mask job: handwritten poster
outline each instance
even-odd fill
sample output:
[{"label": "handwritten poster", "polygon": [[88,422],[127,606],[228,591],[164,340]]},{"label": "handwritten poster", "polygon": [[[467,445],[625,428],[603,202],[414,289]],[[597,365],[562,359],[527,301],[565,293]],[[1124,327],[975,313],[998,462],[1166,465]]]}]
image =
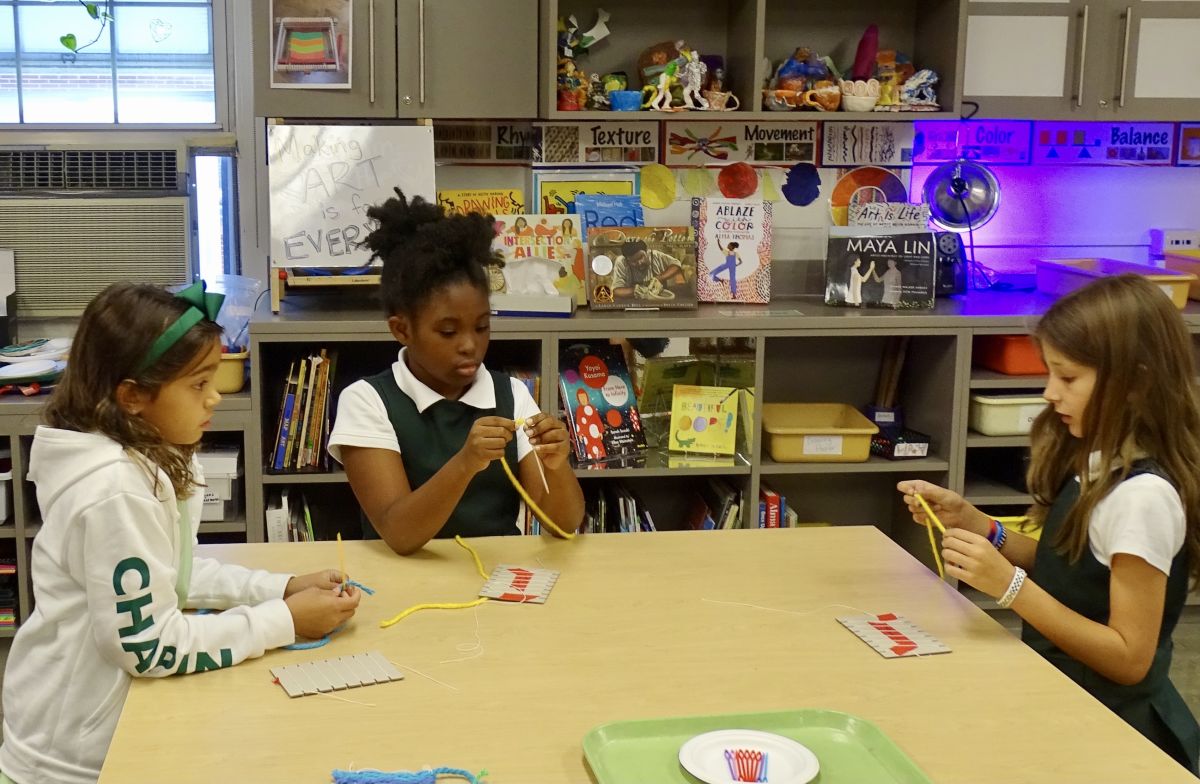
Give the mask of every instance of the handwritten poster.
[{"label": "handwritten poster", "polygon": [[823,166],[856,166],[865,165],[888,166],[911,166],[913,162],[915,131],[911,122],[825,122],[823,127],[822,162]]},{"label": "handwritten poster", "polygon": [[398,187],[409,197],[419,195],[432,202],[435,198],[432,128],[428,127],[369,126],[268,125],[268,163],[271,227],[271,266],[285,268],[310,267],[357,267],[366,265],[371,252],[358,246],[374,226],[366,215],[368,209],[394,195],[393,188]]}]

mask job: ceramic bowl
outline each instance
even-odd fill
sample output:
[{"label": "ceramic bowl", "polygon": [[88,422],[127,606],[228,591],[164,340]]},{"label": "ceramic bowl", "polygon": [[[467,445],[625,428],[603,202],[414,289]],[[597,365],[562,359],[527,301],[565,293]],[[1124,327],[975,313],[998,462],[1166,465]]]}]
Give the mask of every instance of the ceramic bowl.
[{"label": "ceramic bowl", "polygon": [[878,100],[878,96],[862,96],[843,94],[842,99],[842,107],[843,111],[852,112],[867,112],[872,111]]}]

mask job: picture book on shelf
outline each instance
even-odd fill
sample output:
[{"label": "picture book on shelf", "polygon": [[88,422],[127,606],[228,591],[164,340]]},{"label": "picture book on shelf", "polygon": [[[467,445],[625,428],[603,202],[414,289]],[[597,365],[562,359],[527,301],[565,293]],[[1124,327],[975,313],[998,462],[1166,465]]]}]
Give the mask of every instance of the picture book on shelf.
[{"label": "picture book on shelf", "polygon": [[934,307],[937,253],[935,237],[931,232],[850,237],[829,237],[825,267],[826,289],[825,304],[860,307],[928,309]]},{"label": "picture book on shelf", "polygon": [[676,385],[673,389],[669,450],[683,452],[698,452],[725,455],[733,455],[739,420],[737,415],[739,398],[737,388],[681,385]]},{"label": "picture book on shelf", "polygon": [[336,368],[337,352],[322,349],[316,353],[291,363],[283,386],[273,450],[267,455],[267,468],[276,472],[327,470],[329,459],[325,449],[331,428],[331,409],[333,405],[333,395],[330,390]]},{"label": "picture book on shelf", "polygon": [[578,216],[563,214],[514,214],[494,217],[496,235],[491,248],[504,259],[498,275],[492,274],[491,288],[493,294],[532,295],[560,295],[573,298],[579,306],[585,304],[583,248]]},{"label": "picture book on shelf", "polygon": [[713,386],[740,388],[753,388],[755,381],[754,356],[687,355],[649,358],[643,364],[640,396],[638,403],[641,413],[669,411],[672,407],[673,390],[676,385]]},{"label": "picture book on shelf", "polygon": [[771,282],[772,210],[771,203],[735,199],[693,198],[692,203],[692,222],[696,233],[697,251],[697,277],[698,299],[702,302],[734,302],[764,304],[770,301]]},{"label": "picture book on shelf", "polygon": [[518,187],[507,189],[478,189],[438,190],[436,194],[438,204],[444,208],[446,214],[459,214],[478,213],[484,215],[506,215],[525,213],[525,204],[524,191]]},{"label": "picture book on shelf", "polygon": [[597,310],[660,309],[691,309],[696,307],[696,245],[691,227],[604,227],[591,229],[587,234],[588,257],[586,276],[588,299],[591,308]]},{"label": "picture book on shelf", "polygon": [[583,345],[576,344],[564,349],[560,358],[560,390],[576,457],[582,462],[598,462],[640,453],[646,449],[645,435],[634,396],[632,383],[620,348],[609,344]]}]

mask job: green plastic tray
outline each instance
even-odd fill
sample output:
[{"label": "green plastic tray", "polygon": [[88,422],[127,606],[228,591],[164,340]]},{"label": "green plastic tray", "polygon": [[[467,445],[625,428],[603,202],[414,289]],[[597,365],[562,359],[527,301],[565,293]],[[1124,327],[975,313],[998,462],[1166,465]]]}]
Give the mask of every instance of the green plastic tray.
[{"label": "green plastic tray", "polygon": [[773,732],[793,739],[808,747],[820,762],[820,772],[813,784],[932,784],[931,780],[873,723],[846,713],[815,709],[792,711],[688,717],[614,722],[598,726],[585,736],[583,745],[585,756],[599,784],[697,784],[698,780],[683,769],[678,760],[678,751],[683,743],[697,734],[721,729],[746,729]]}]

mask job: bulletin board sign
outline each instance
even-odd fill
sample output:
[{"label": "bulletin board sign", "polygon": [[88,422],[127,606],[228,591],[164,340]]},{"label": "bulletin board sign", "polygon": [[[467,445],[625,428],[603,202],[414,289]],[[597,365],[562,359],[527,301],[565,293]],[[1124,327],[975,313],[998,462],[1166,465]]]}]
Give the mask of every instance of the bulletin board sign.
[{"label": "bulletin board sign", "polygon": [[968,122],[952,121],[915,121],[916,131],[914,157],[915,163],[936,163],[959,160],[969,160],[992,164],[1029,164],[1030,158],[1032,123],[1025,121],[999,121],[973,120]]},{"label": "bulletin board sign", "polygon": [[737,162],[772,165],[803,163],[815,164],[817,159],[818,122],[753,122],[689,120],[672,120],[665,123],[665,163],[669,166],[720,166]]},{"label": "bulletin board sign", "polygon": [[1033,162],[1037,164],[1070,165],[1125,165],[1170,166],[1176,145],[1176,126],[1171,123],[1097,123],[1035,122],[1034,127]]},{"label": "bulletin board sign", "polygon": [[531,161],[534,132],[532,122],[475,122],[435,121],[433,128],[435,158],[439,163],[526,164]]},{"label": "bulletin board sign", "polygon": [[868,165],[891,167],[905,167],[913,165],[915,134],[914,124],[910,122],[825,122],[823,128],[822,151],[822,165],[832,167],[854,167]]},{"label": "bulletin board sign", "polygon": [[436,202],[432,129],[427,126],[359,126],[273,125],[268,126],[268,177],[269,181],[272,267],[293,269],[315,267],[360,267],[368,264],[370,251],[359,245],[374,227],[366,215],[367,209],[392,197],[397,186],[410,198],[419,195],[431,202]]},{"label": "bulletin board sign", "polygon": [[660,125],[656,122],[634,122],[549,123],[535,123],[535,143],[533,149],[533,165],[560,166],[578,165],[595,166],[625,166],[658,163],[660,153]]},{"label": "bulletin board sign", "polygon": [[1178,164],[1182,166],[1200,166],[1200,124],[1184,124],[1180,125],[1179,132]]}]

